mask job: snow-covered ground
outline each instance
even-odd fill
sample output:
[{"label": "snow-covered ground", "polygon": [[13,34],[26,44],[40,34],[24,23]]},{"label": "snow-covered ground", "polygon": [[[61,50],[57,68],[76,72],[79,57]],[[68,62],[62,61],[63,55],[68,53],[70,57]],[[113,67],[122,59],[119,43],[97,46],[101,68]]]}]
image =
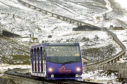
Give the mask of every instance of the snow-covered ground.
[{"label": "snow-covered ground", "polygon": [[[40,44],[42,41],[55,42],[69,42],[67,41],[74,42],[80,42],[82,46],[85,42],[82,40],[84,36],[86,38],[92,39],[96,36],[98,36],[100,40],[101,39],[103,40],[94,41],[95,43],[90,42],[93,44],[98,44],[93,46],[104,46],[108,44],[110,40],[107,35],[107,34],[102,31],[90,31],[78,32],[71,30],[76,26],[62,21],[55,18],[51,17],[48,16],[35,11],[31,10],[27,8],[24,8],[24,6],[20,4],[17,0],[1,0],[2,4],[5,3],[14,7],[17,7],[14,9],[13,10],[10,6],[9,9],[12,11],[7,11],[8,7],[7,9],[5,6],[6,11],[1,9],[1,15],[0,13],[1,19],[0,19],[2,27],[2,28],[14,33],[15,33],[22,36],[22,37],[26,37],[22,39],[19,40],[24,41],[31,41],[30,37],[32,38],[34,37],[35,39],[36,37]],[[48,38],[49,35],[53,36],[51,37],[53,38]],[[54,4],[50,2],[50,4],[51,4],[53,5]],[[101,5],[105,3],[100,3]],[[20,9],[18,12],[17,9]],[[71,15],[74,15],[72,12]],[[64,1],[61,2],[65,3]],[[68,9],[70,8],[68,7],[67,7]],[[89,40],[87,43],[89,42],[90,44]],[[70,3],[72,2],[67,2]],[[58,13],[60,14],[59,11]],[[44,0],[43,2],[45,2]],[[18,6],[19,4],[19,8]],[[78,6],[77,8],[79,8]],[[64,10],[63,8],[62,10]],[[55,1],[54,2],[55,4]]]},{"label": "snow-covered ground", "polygon": [[[111,0],[96,0],[98,1],[91,0],[87,1],[85,0],[77,1],[71,0],[67,1],[62,0],[58,1],[54,0],[46,0],[42,1],[30,0],[24,0],[24,1],[34,5],[41,8],[58,14],[71,18],[75,19],[88,23],[98,26],[103,27],[110,27],[111,25],[116,26],[120,26],[127,27],[127,23],[122,21],[126,20],[122,17],[125,17],[125,12],[121,10],[123,10],[123,9],[116,5],[115,6],[116,2],[114,0],[110,1]],[[121,15],[121,16],[118,14],[116,13],[120,13]],[[119,23],[123,25],[118,25],[116,24],[120,24]],[[116,9],[119,8],[118,10]],[[67,13],[64,13],[65,12]],[[116,15],[113,15],[114,14]]]},{"label": "snow-covered ground", "polygon": [[84,80],[88,81],[92,81],[105,84],[122,84],[116,80],[117,76],[116,77],[115,73],[111,73],[110,75],[107,75],[106,72],[100,71],[96,70],[98,71],[87,72],[82,75],[83,79]]},{"label": "snow-covered ground", "polygon": [[[122,43],[124,44],[127,49],[127,30],[112,30],[112,32],[114,32]],[[127,55],[124,56],[126,57],[122,57],[124,58],[119,61],[120,62],[127,62]]]},{"label": "snow-covered ground", "polygon": [[119,3],[121,7],[127,10],[127,6],[126,2],[127,2],[126,0],[114,0]]},{"label": "snow-covered ground", "polygon": [[31,65],[14,65],[4,64],[0,64],[0,68],[1,66],[0,71],[1,72],[3,72],[9,69],[19,68],[24,69],[31,69]]},{"label": "snow-covered ground", "polygon": [[113,31],[117,36],[122,43],[126,46],[127,46],[127,30],[113,30]]},{"label": "snow-covered ground", "polygon": [[1,77],[4,73],[6,71],[10,69],[20,68],[21,69],[27,69],[31,71],[31,65],[14,65],[4,64],[0,64],[0,75]]},{"label": "snow-covered ground", "polygon": [[[24,1],[34,5],[41,8],[55,13],[58,14],[71,18],[76,19],[82,21],[96,25],[97,25],[96,23],[94,24],[94,15],[97,14],[104,12],[107,10],[107,7],[105,7],[105,2],[101,0],[96,1],[92,0],[88,1],[84,0],[79,1],[71,0],[67,1],[69,0],[63,0],[57,1],[59,0],[52,0],[54,1],[50,0],[41,1],[31,0],[24,0]],[[93,4],[94,3],[96,4]]]}]

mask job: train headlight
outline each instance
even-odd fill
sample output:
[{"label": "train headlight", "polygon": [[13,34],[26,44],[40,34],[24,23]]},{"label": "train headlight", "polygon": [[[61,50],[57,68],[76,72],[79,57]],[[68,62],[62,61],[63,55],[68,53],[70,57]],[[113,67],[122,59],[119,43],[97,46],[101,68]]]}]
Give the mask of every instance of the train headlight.
[{"label": "train headlight", "polygon": [[50,66],[48,69],[49,72],[52,72],[53,70]]},{"label": "train headlight", "polygon": [[54,74],[51,74],[51,78],[54,78]]},{"label": "train headlight", "polygon": [[75,77],[81,77],[81,75],[76,74]]},{"label": "train headlight", "polygon": [[78,66],[76,69],[77,72],[80,72],[81,70],[80,66],[79,68]]}]

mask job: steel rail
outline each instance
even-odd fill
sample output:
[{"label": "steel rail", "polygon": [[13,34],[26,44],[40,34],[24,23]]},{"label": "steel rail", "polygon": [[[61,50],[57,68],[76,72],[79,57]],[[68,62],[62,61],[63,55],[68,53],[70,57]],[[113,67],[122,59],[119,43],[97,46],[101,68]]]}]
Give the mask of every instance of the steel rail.
[{"label": "steel rail", "polygon": [[[48,80],[44,77],[41,77],[33,76],[30,74],[21,73],[17,72],[14,70],[11,70],[7,71],[4,73],[10,76],[13,76],[26,78],[34,80],[43,81],[41,82],[45,84],[49,83],[50,84],[102,84],[102,83],[88,82],[84,81],[70,80]],[[45,82],[46,82],[47,83],[45,83]]]}]

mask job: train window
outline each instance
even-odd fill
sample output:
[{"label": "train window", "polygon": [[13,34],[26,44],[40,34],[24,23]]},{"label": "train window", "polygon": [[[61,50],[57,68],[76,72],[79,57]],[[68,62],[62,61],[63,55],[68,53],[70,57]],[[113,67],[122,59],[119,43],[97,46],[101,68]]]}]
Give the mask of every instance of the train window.
[{"label": "train window", "polygon": [[45,73],[46,69],[46,63],[45,52],[44,48],[42,48],[42,52],[43,60],[43,70]]},{"label": "train window", "polygon": [[38,49],[36,49],[36,72],[38,72]]},{"label": "train window", "polygon": [[45,51],[46,50],[42,49],[43,61],[45,61]]},{"label": "train window", "polygon": [[71,45],[73,46],[66,46],[68,45],[62,46],[56,46],[50,45],[49,47],[48,45],[46,49],[47,53],[47,61],[51,62],[64,64],[76,62],[80,62],[81,60],[80,51],[79,46]]},{"label": "train window", "polygon": [[39,50],[39,60],[41,64],[42,56],[42,46]]},{"label": "train window", "polygon": [[79,49],[79,47],[73,46],[48,46],[46,50],[47,51],[47,55],[50,56],[80,56]]},{"label": "train window", "polygon": [[33,55],[33,61],[35,61],[35,50],[34,48]]},{"label": "train window", "polygon": [[34,72],[36,72],[36,48],[34,48],[34,53],[33,60]]},{"label": "train window", "polygon": [[42,55],[42,47],[40,47],[39,52],[39,59],[40,67],[40,71],[41,73],[43,68]]},{"label": "train window", "polygon": [[32,71],[34,71],[34,67],[33,62],[34,52],[33,51],[35,50],[31,49],[31,59],[32,67]]},{"label": "train window", "polygon": [[37,71],[39,72],[40,71],[40,67],[39,58],[40,57],[39,54],[39,48],[37,48]]}]

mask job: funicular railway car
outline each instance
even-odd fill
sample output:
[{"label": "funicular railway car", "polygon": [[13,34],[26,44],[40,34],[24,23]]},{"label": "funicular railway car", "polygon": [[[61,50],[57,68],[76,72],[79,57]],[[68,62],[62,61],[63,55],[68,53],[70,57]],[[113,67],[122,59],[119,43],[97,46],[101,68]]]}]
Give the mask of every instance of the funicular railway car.
[{"label": "funicular railway car", "polygon": [[82,74],[82,64],[81,53],[79,43],[67,43],[63,44],[65,43],[54,44],[48,43],[43,43],[45,44],[36,45],[31,47],[31,55],[32,71],[32,75],[42,77],[47,77],[45,78],[53,80],[60,79],[80,79]]}]

